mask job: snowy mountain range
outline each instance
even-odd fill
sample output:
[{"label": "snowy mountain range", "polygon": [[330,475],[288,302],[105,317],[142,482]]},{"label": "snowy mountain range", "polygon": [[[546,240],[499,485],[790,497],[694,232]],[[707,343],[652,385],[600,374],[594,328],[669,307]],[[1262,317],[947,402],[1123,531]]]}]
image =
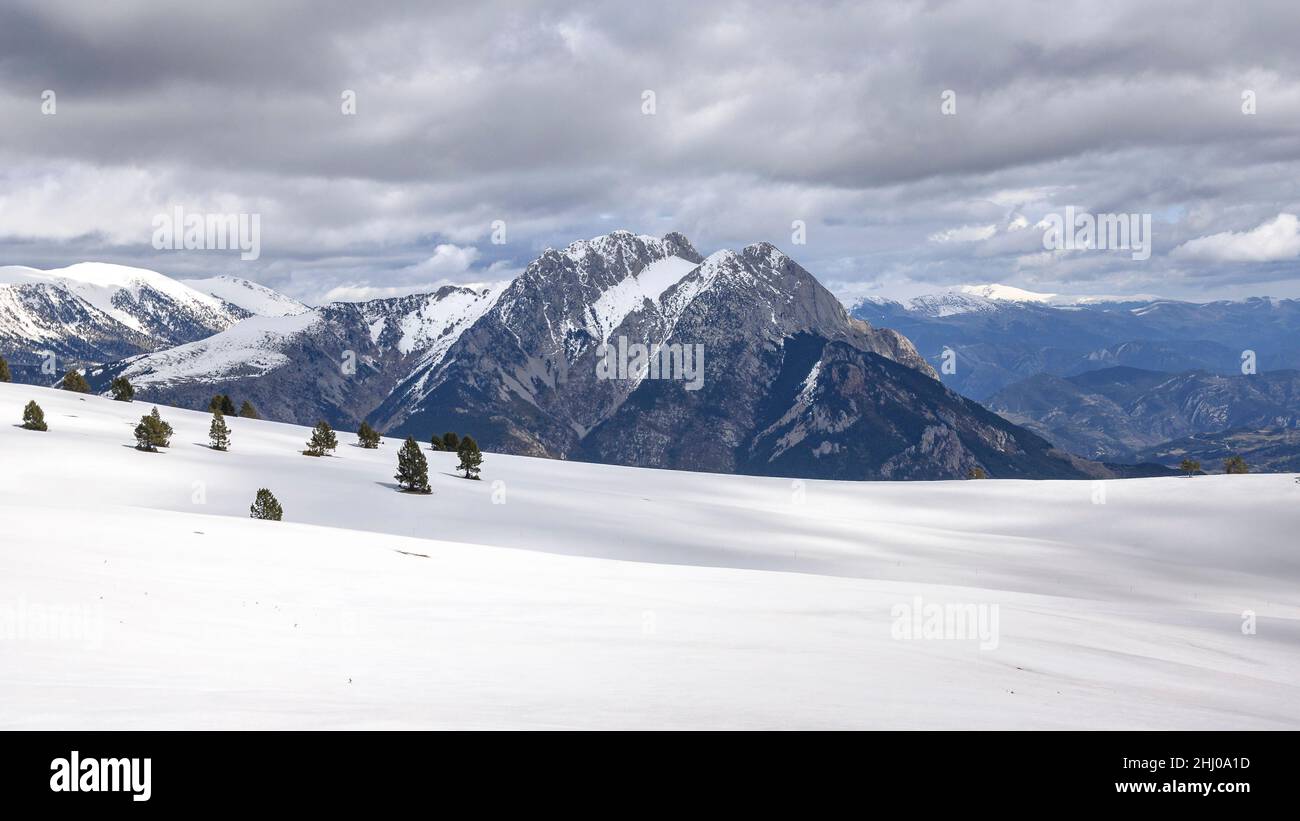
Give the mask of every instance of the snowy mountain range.
[{"label": "snowy mountain range", "polygon": [[0,267],[0,351],[19,373],[39,374],[39,366],[51,352],[55,355],[59,374],[68,366],[95,363],[202,339],[223,330],[251,314],[249,310],[154,271],[104,263],[80,263],[62,269],[44,270],[19,266]]},{"label": "snowy mountain range", "polygon": [[[0,315],[2,348],[26,378],[37,360],[21,355],[47,347],[92,363],[87,378],[100,391],[114,375],[126,375],[146,399],[202,409],[218,391],[249,400],[268,418],[310,425],[320,418],[347,429],[365,420],[392,435],[471,431],[485,448],[499,452],[650,467],[821,478],[950,478],[981,468],[992,476],[1067,477],[1106,475],[1107,469],[1085,458],[1114,458],[1121,449],[1054,448],[1052,442],[1075,439],[1007,406],[1002,418],[953,391],[986,396],[1025,375],[1078,373],[1130,362],[1158,368],[1236,367],[1240,345],[1254,344],[1267,368],[1290,349],[1289,329],[1300,328],[1300,306],[1287,300],[1251,300],[1243,303],[1113,302],[1055,304],[1060,297],[1001,286],[974,286],[909,302],[863,301],[850,313],[804,268],[768,242],[702,256],[680,233],[656,237],[619,231],[541,253],[514,281],[494,291],[447,286],[434,293],[310,308],[261,285],[231,277],[179,282],[154,272],[89,263],[51,272],[1,268],[0,304],[24,306]],[[699,385],[632,372],[609,378],[603,359],[618,346],[655,351],[701,351]],[[955,350],[956,373],[940,368],[945,348]]]},{"label": "snowy mountain range", "polygon": [[[202,409],[217,391],[250,400],[267,418],[309,424],[321,418],[346,429],[364,420],[392,435],[428,436],[448,430],[473,433],[485,450],[618,464],[719,472],[843,478],[939,478],[963,476],[977,466],[996,476],[1076,477],[1104,469],[1058,453],[1049,443],[943,388],[933,371],[903,334],[856,319],[811,274],[770,243],[702,256],[680,233],[657,237],[619,231],[542,253],[513,282],[494,292],[448,286],[432,294],[331,305],[303,311],[295,304],[225,280],[192,282],[190,290],[207,290],[232,310],[263,313],[201,339],[91,367],[87,378],[101,391],[113,376],[124,373],[146,399]],[[612,377],[600,369],[613,348],[702,352],[700,384],[633,371]]]}]

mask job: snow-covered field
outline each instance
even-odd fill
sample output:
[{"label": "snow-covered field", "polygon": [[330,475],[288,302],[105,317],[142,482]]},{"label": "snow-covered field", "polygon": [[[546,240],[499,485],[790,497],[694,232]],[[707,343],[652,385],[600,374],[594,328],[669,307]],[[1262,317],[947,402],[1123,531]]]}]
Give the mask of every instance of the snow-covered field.
[{"label": "snow-covered field", "polygon": [[[0,728],[88,728],[1300,728],[1300,485],[1282,474],[1088,482],[851,483],[783,480],[641,470],[485,454],[481,483],[454,477],[452,454],[430,453],[431,497],[395,492],[396,441],[365,452],[344,432],[335,458],[300,456],[308,431],[294,426],[232,418],[233,450],[207,450],[208,414],[160,408],[177,431],[170,449],[155,455],[132,450],[132,427],[151,406],[0,383]],[[965,606],[985,618],[985,637],[899,638],[902,610],[925,605]],[[282,523],[249,520],[248,506],[261,486],[272,488],[285,509]],[[40,434],[16,427],[25,401],[41,403],[51,430]],[[1255,613],[1255,634],[1243,633],[1244,611]]]}]

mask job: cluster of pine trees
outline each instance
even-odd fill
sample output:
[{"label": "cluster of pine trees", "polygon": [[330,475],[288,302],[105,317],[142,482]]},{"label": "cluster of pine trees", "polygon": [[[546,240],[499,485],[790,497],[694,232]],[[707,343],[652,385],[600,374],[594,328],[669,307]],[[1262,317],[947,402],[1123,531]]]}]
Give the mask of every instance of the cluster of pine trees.
[{"label": "cluster of pine trees", "polygon": [[253,405],[248,400],[244,400],[237,411],[232,398],[226,394],[217,394],[209,401],[208,412],[219,412],[224,416],[238,416],[242,418],[260,419],[260,416]]},{"label": "cluster of pine trees", "polygon": [[431,449],[437,451],[454,452],[461,458],[457,470],[464,471],[466,479],[477,479],[482,459],[481,453],[475,440],[471,436],[467,436],[462,440],[457,433],[448,431],[440,437],[433,435],[431,442]]}]

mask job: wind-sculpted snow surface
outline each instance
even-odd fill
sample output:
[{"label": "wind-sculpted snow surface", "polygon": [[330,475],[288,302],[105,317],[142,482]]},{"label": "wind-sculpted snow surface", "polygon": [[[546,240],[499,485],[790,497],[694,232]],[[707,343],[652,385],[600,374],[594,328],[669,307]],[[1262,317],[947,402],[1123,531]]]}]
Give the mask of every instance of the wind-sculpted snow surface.
[{"label": "wind-sculpted snow surface", "polygon": [[[132,449],[132,426],[150,406],[15,384],[0,386],[0,550],[0,727],[11,728],[1033,728],[1300,729],[1300,572],[1292,548],[1300,486],[1285,475],[1086,481],[841,482],[698,474],[484,454],[482,482],[457,478],[454,454],[427,452],[432,496],[403,495],[395,490],[396,439],[366,451],[342,431],[336,457],[304,458],[305,427],[230,417],[231,450],[206,448],[210,414],[160,407],[175,431],[170,447],[149,455]],[[249,520],[248,507],[260,487],[270,488],[283,506],[284,522]],[[31,398],[44,407],[48,432],[24,431],[15,424]],[[790,377],[792,395],[833,385],[809,367]],[[842,353],[821,356],[821,373],[843,370]]]}]

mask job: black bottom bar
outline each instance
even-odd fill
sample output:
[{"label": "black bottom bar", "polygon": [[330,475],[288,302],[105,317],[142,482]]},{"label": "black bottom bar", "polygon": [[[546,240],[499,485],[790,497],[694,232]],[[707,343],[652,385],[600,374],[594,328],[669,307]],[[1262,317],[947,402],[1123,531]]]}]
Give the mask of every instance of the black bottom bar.
[{"label": "black bottom bar", "polygon": [[[451,800],[474,800],[485,808],[603,805],[608,813],[661,804],[667,809],[702,800],[732,808],[778,801],[809,809],[849,801],[865,810],[879,799],[919,801],[921,806],[1011,807],[1023,800],[1045,801],[1044,807],[1106,806],[1159,808],[1196,802],[1217,809],[1242,806],[1243,802],[1293,800],[1296,739],[1293,733],[978,733],[726,734],[383,733],[17,732],[0,735],[0,770],[7,795],[27,806],[144,812],[186,808],[215,809],[316,808],[333,813],[412,803],[433,810]],[[624,794],[616,805],[607,804],[610,789]],[[79,776],[75,792],[68,776]]]}]

